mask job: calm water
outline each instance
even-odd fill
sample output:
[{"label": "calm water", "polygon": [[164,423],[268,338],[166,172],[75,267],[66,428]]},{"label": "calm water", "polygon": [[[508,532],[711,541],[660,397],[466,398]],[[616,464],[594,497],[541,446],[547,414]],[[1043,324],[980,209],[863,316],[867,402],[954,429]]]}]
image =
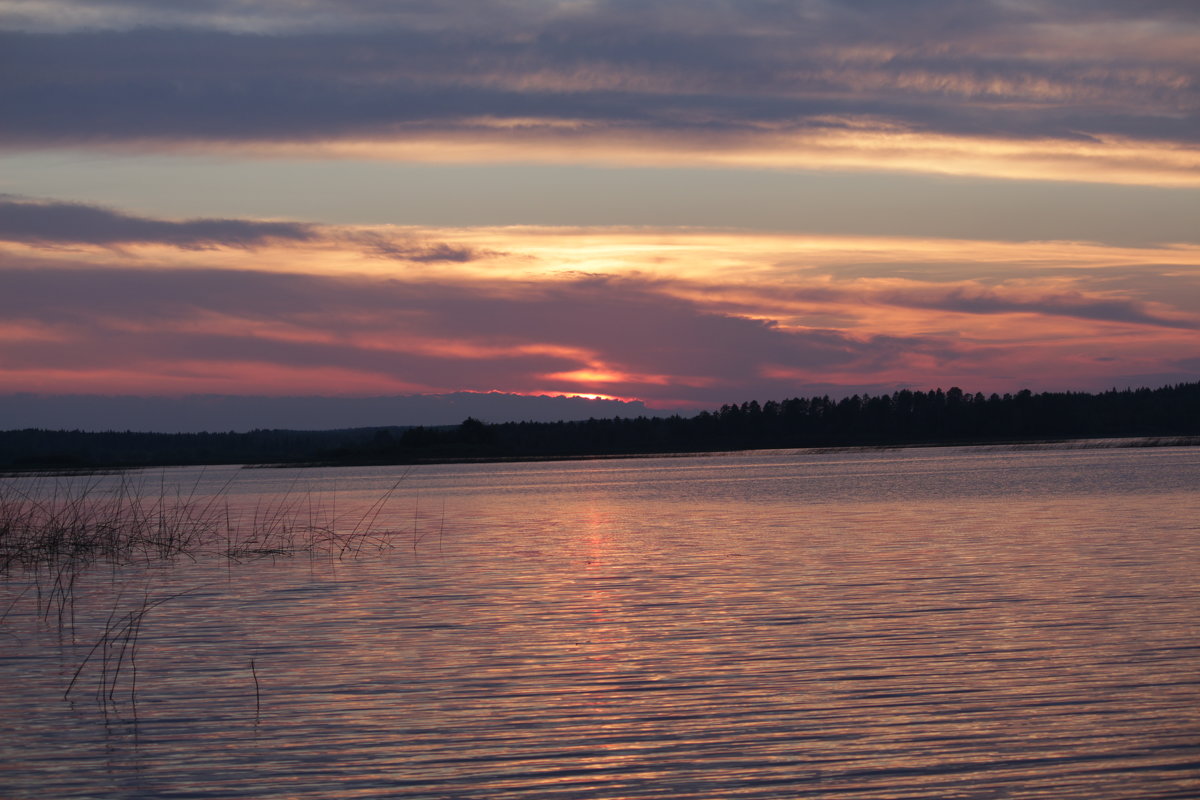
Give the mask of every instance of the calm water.
[{"label": "calm water", "polygon": [[[0,586],[0,797],[425,798],[1196,798],[1200,791],[1200,448],[1144,449],[935,449],[829,453],[755,453],[694,458],[320,471],[182,469],[142,474],[145,492],[218,496],[237,513],[265,513],[286,500],[394,532],[390,548],[341,558],[301,555],[236,562],[204,556],[167,565],[93,569],[78,578],[62,617],[44,601],[53,578],[11,573]],[[134,667],[93,654],[64,701],[70,679],[113,619],[165,597],[141,619]],[[403,476],[385,508],[368,510]]]}]

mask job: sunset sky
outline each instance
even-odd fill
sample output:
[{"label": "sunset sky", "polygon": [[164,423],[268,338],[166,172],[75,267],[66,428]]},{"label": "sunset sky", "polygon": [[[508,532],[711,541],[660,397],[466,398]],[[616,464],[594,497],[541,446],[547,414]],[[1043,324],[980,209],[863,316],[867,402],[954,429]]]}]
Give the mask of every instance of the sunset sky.
[{"label": "sunset sky", "polygon": [[46,395],[376,396],[476,392],[596,396],[642,401],[650,410],[702,409],[753,399],[959,386],[969,391],[1092,390],[1196,380],[1200,374],[1200,5],[1192,0],[396,0],[0,0],[0,393]]}]

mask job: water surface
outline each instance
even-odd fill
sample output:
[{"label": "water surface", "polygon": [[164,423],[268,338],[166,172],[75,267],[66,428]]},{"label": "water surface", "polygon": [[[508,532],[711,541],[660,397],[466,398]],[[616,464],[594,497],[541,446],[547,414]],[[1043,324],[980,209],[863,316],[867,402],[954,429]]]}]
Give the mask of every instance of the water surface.
[{"label": "water surface", "polygon": [[[202,556],[172,563],[93,568],[78,578],[63,618],[36,599],[52,579],[14,571],[4,582],[0,676],[0,795],[6,797],[819,798],[1191,798],[1200,793],[1200,448],[1095,449],[941,448],[842,452],[762,452],[689,458],[326,470],[177,469],[141,474],[145,491],[215,497],[245,515],[289,504],[392,532],[388,549],[244,560]],[[112,619],[162,598],[138,630],[135,668],[92,657],[65,701],[64,688]],[[370,510],[395,485],[388,504]]]}]

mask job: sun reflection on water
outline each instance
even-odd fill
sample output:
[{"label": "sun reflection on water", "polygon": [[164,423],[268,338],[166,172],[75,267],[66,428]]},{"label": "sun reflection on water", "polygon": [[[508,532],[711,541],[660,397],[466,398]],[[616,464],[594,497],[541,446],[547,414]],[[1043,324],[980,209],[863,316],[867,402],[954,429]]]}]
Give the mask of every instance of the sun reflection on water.
[{"label": "sun reflection on water", "polygon": [[[449,465],[414,472],[393,516],[404,544],[369,559],[281,558],[237,565],[196,562],[153,570],[138,566],[79,578],[73,643],[48,629],[30,605],[16,602],[5,619],[0,678],[23,689],[0,698],[2,746],[23,769],[0,774],[0,784],[10,796],[208,796],[484,798],[787,797],[924,798],[1047,797],[1110,800],[1186,796],[1198,785],[1195,621],[1200,610],[1199,450],[1157,451],[923,451],[749,454],[698,459],[519,465]],[[103,711],[86,692],[63,704],[63,679],[115,609],[143,591],[156,595],[194,590],[149,612],[137,653],[136,715],[123,678],[121,702]],[[396,477],[385,470],[336,471],[339,510],[367,504]],[[448,501],[443,542],[408,535],[439,526],[441,497]],[[261,501],[272,480],[263,473],[246,501]],[[22,588],[11,576],[4,586],[6,607]]]}]

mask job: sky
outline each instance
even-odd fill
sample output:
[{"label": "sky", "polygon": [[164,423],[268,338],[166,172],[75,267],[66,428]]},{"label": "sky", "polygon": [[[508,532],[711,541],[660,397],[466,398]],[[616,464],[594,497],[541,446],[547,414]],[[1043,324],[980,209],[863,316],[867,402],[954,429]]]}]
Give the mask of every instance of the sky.
[{"label": "sky", "polygon": [[[1192,0],[368,0],[0,0],[0,392],[8,427],[23,427],[33,409],[58,409],[62,428],[88,425],[88,398],[333,398],[416,396],[561,396],[629,401],[640,413],[713,409],[730,402],[958,386],[970,392],[1083,391],[1158,385],[1200,379],[1200,6]],[[332,428],[358,419],[349,411],[328,416]]]}]

